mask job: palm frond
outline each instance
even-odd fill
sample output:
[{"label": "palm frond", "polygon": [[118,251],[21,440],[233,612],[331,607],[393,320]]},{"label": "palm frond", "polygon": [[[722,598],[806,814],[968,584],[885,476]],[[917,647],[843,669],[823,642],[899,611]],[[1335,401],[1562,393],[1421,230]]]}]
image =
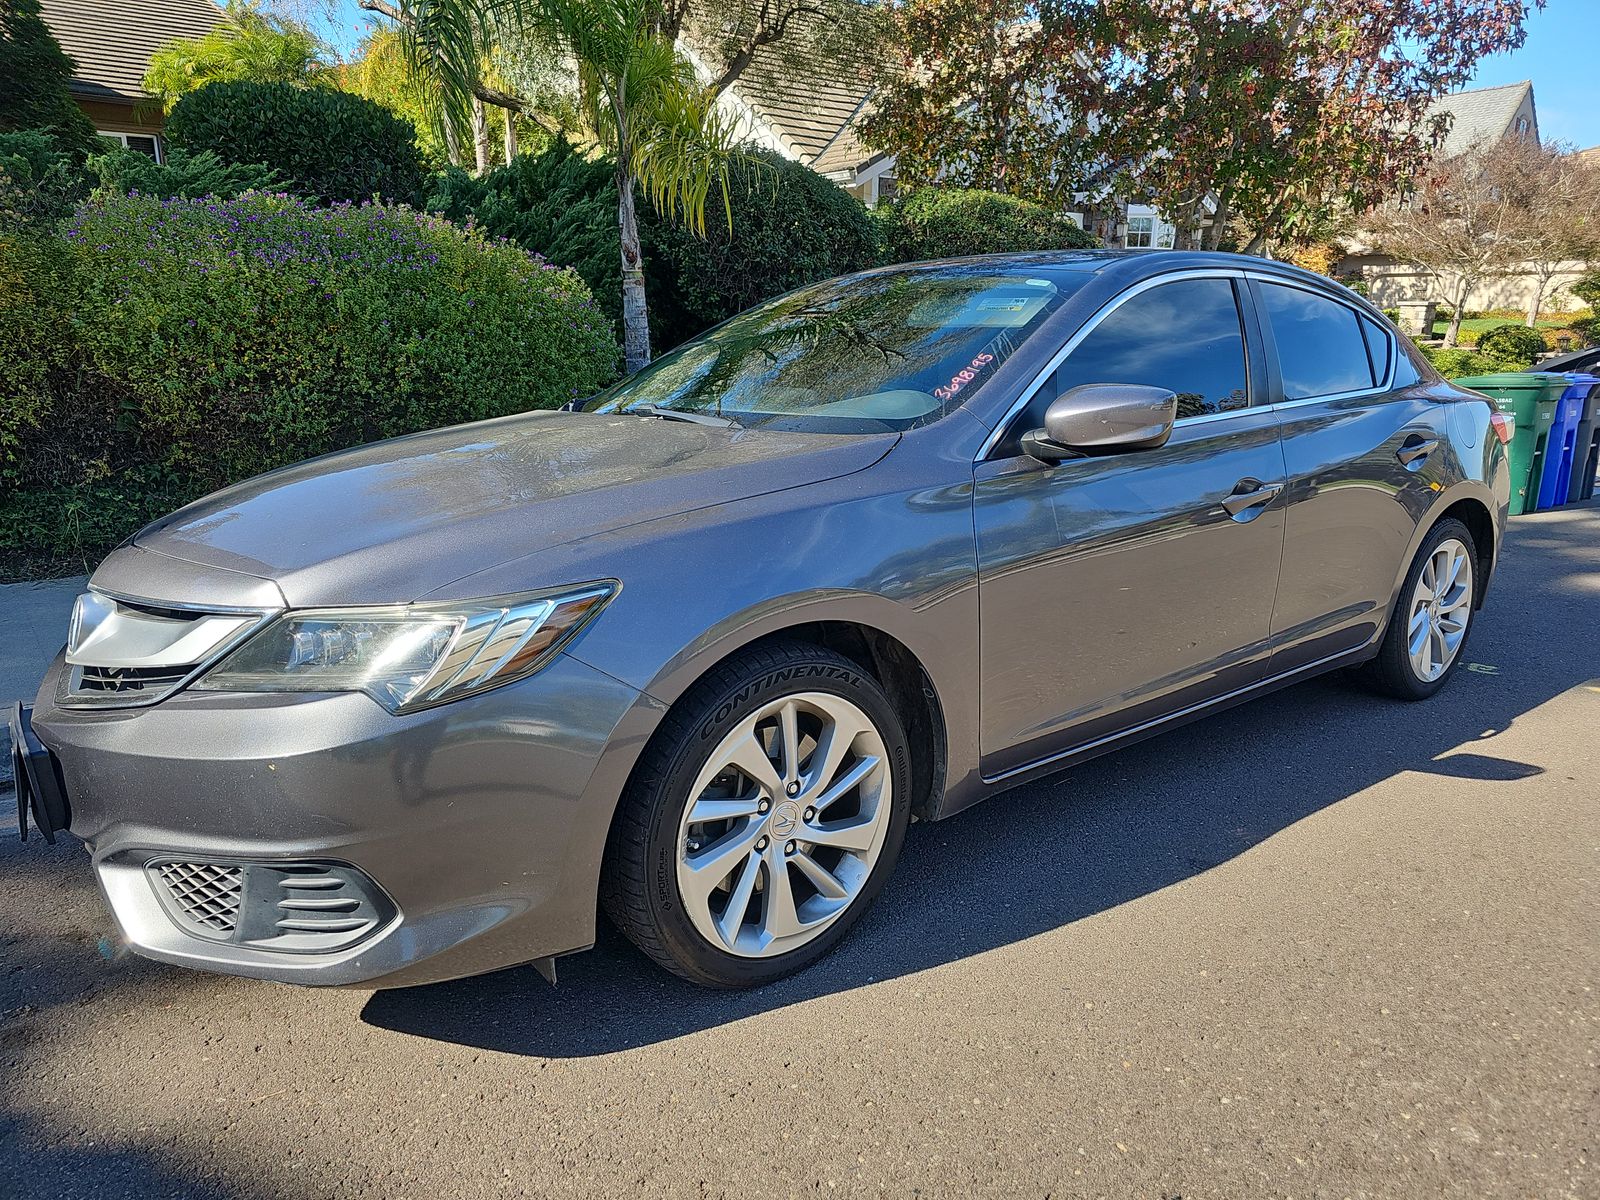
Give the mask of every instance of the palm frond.
[{"label": "palm frond", "polygon": [[730,231],[733,223],[729,175],[735,156],[733,126],[718,107],[716,96],[689,75],[655,80],[645,97],[632,148],[632,167],[653,206],[669,218],[682,220],[697,236],[705,237],[707,205],[714,187],[720,190],[724,218]]}]

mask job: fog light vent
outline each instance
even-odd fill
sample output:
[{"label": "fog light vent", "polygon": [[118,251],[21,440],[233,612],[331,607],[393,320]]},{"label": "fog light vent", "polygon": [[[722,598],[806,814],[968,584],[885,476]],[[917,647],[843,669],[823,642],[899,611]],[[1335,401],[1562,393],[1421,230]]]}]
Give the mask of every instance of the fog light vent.
[{"label": "fog light vent", "polygon": [[350,864],[334,862],[208,861],[148,860],[147,871],[157,896],[177,927],[197,937],[282,953],[326,953],[345,949],[376,933],[396,916],[394,903],[372,879]]},{"label": "fog light vent", "polygon": [[163,862],[151,865],[168,893],[177,912],[203,936],[224,939],[231,938],[238,925],[243,886],[242,869],[237,865],[218,863]]}]

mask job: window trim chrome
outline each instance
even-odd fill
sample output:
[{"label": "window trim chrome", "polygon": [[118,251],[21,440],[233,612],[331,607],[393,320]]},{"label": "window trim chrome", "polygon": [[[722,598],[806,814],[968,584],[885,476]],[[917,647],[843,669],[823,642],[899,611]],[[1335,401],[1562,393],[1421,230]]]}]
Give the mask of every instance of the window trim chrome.
[{"label": "window trim chrome", "polygon": [[[1164,284],[1191,279],[1217,278],[1274,283],[1302,290],[1345,307],[1358,318],[1366,315],[1360,307],[1309,282],[1241,266],[1237,267],[1202,267],[1181,269],[1142,280],[1105,302],[1052,356],[987,435],[973,459],[975,464],[987,460],[1014,419],[1025,409],[1036,393],[1087,336],[1126,301]],[[1324,403],[1391,391],[1400,349],[1382,322],[1377,322],[1390,344],[1387,374],[1382,385],[1345,392],[1178,418],[1174,428],[1264,411],[1275,412],[1314,403]],[[1274,338],[1272,354],[1278,353]]]}]

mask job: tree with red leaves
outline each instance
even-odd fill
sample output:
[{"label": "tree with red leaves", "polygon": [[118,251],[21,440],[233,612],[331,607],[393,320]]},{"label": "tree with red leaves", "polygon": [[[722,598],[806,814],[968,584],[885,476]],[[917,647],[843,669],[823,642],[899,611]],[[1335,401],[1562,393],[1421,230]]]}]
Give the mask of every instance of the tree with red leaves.
[{"label": "tree with red leaves", "polygon": [[1443,129],[1427,115],[1435,99],[1467,83],[1479,59],[1523,44],[1526,0],[1041,0],[907,0],[896,15],[904,55],[891,71],[868,134],[902,156],[901,178],[911,185],[947,176],[1036,198],[1109,191],[1157,206],[1177,224],[1179,245],[1218,246],[1230,227],[1242,228],[1247,249],[1313,242],[1339,214],[1366,210],[1404,189],[1430,158]]}]

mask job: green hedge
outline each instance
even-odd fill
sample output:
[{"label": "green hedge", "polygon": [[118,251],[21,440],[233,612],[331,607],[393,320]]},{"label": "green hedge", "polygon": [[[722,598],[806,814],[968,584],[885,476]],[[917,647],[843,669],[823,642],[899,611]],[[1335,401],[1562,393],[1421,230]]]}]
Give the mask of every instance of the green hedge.
[{"label": "green hedge", "polygon": [[[714,188],[707,206],[705,239],[658,217],[640,194],[638,207],[654,350],[663,351],[757,302],[813,281],[871,266],[876,256],[875,230],[861,203],[807,167],[767,152],[753,152],[732,174],[730,194],[733,219],[731,236],[719,189]],[[580,273],[613,320],[620,320],[620,264],[613,168],[607,161],[587,159],[566,142],[558,142],[540,154],[523,156],[477,180],[455,170],[434,177],[427,206],[459,222],[471,219],[495,235],[506,236]]]},{"label": "green hedge", "polygon": [[183,197],[188,198],[213,197],[231,199],[247,191],[267,191],[283,189],[288,183],[272,169],[262,165],[224,162],[213,150],[193,154],[171,147],[160,164],[146,154],[126,148],[89,158],[87,166],[96,179],[96,190],[110,194],[136,193],[157,198]]},{"label": "green hedge", "polygon": [[980,189],[928,187],[915,191],[883,211],[885,249],[890,260],[896,262],[990,253],[1009,253],[1036,250],[1086,249],[1100,247],[1097,239],[1071,222],[1066,216],[1029,201]]},{"label": "green hedge", "polygon": [[1507,361],[1469,348],[1439,348],[1421,347],[1422,352],[1440,374],[1449,379],[1523,369],[1526,364]]},{"label": "green hedge", "polygon": [[170,145],[196,155],[210,150],[228,164],[264,164],[289,181],[288,191],[327,202],[369,200],[376,196],[403,203],[420,203],[424,177],[413,125],[387,108],[351,93],[279,83],[216,82],[180,98],[166,122],[165,135]]},{"label": "green hedge", "polygon": [[[99,196],[82,205],[57,237],[13,232],[0,239],[0,496],[0,571],[11,574],[71,564],[102,551],[150,516],[237,479],[338,448],[423,429],[563,403],[594,392],[615,376],[618,349],[608,323],[579,278],[511,245],[408,209],[373,204],[319,208],[289,196],[252,193],[231,201]],[[109,514],[84,510],[86,497],[110,497]]]},{"label": "green hedge", "polygon": [[1544,337],[1538,330],[1522,325],[1510,323],[1493,327],[1479,335],[1477,345],[1480,352],[1489,357],[1515,363],[1525,367],[1546,357],[1548,353]]},{"label": "green hedge", "polygon": [[[430,181],[426,207],[459,224],[474,223],[493,236],[508,238],[560,265],[572,268],[585,281],[608,316],[620,329],[621,279],[617,206],[613,170],[609,163],[587,158],[560,139],[544,152],[521,156],[477,179],[455,167],[435,175]],[[660,223],[641,195],[638,211],[645,256],[647,290],[652,303],[664,284],[653,251]]]},{"label": "green hedge", "polygon": [[704,239],[674,224],[661,224],[653,247],[667,284],[658,300],[662,350],[761,301],[813,282],[873,266],[878,257],[877,235],[870,214],[858,200],[815,171],[769,151],[749,153],[731,175],[732,230],[718,190],[708,200]]}]

